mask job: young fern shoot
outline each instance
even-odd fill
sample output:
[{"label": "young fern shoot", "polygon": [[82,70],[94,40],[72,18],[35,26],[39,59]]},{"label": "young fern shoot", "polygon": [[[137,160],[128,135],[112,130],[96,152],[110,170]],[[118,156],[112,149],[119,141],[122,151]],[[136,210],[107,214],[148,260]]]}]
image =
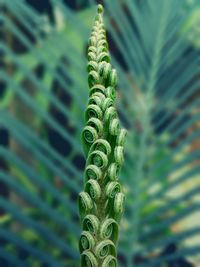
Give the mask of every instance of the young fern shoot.
[{"label": "young fern shoot", "polygon": [[114,105],[116,94],[115,90],[117,79],[116,70],[112,68],[108,51],[108,44],[106,38],[106,34],[103,22],[103,9],[102,5],[98,5],[98,11],[89,41],[88,56],[88,83],[90,88],[88,105],[85,113],[86,125],[82,133],[82,138],[83,146],[86,158],[86,164],[84,182],[84,192],[79,193],[79,207],[82,226],[82,231],[79,243],[79,247],[81,255],[81,267],[115,267],[117,264],[116,243],[118,239],[119,224],[123,209],[124,203],[124,195],[121,191],[121,186],[118,180],[118,174],[123,162],[123,153],[126,130],[120,128],[116,109]]}]

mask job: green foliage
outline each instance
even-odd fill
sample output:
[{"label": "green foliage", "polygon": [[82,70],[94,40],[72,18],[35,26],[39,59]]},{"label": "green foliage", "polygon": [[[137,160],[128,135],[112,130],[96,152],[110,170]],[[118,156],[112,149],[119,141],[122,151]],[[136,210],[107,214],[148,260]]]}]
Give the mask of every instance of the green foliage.
[{"label": "green foliage", "polygon": [[[87,102],[87,79],[85,53],[90,26],[93,21],[95,1],[79,1],[79,7],[85,3],[85,10],[74,11],[61,0],[51,1],[55,16],[55,22],[50,22],[24,1],[3,1],[0,16],[2,35],[0,42],[1,65],[0,78],[3,89],[0,93],[0,180],[3,193],[0,198],[0,236],[1,242],[0,255],[1,265],[21,267],[37,266],[76,267],[79,262],[78,244],[80,230],[76,200],[82,186],[82,179],[84,168],[84,154],[81,147],[80,134],[84,126],[83,112]],[[151,267],[177,265],[184,266],[182,261],[188,261],[198,267],[200,246],[199,241],[200,232],[199,223],[199,176],[200,172],[199,163],[200,150],[199,145],[199,103],[199,48],[196,36],[198,26],[191,27],[198,16],[198,1],[174,0],[153,1],[152,0],[105,1],[105,18],[108,40],[111,48],[112,62],[116,67],[119,78],[117,110],[122,124],[129,131],[125,147],[125,161],[120,176],[126,196],[125,213],[121,221],[119,244],[119,265],[124,266]],[[4,131],[8,136],[9,142],[5,142]]]},{"label": "green foliage", "polygon": [[118,238],[119,223],[124,206],[124,195],[121,191],[121,187],[118,181],[119,171],[123,162],[123,153],[126,131],[120,128],[116,110],[114,103],[116,96],[115,90],[117,79],[116,70],[111,68],[110,59],[103,20],[103,9],[102,5],[98,5],[98,14],[95,21],[89,42],[88,53],[88,81],[90,89],[88,105],[85,113],[86,125],[83,130],[82,136],[84,149],[87,160],[86,161],[84,183],[85,191],[79,194],[79,207],[83,231],[80,238],[81,266],[117,266],[116,251],[116,242]]}]

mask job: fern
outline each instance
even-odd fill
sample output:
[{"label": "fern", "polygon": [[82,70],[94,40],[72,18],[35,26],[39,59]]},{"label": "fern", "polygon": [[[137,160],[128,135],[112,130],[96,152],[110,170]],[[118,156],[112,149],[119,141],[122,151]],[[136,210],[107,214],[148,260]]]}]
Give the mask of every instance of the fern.
[{"label": "fern", "polygon": [[115,90],[117,79],[116,69],[112,69],[108,52],[108,45],[106,38],[102,15],[103,11],[103,7],[98,4],[98,12],[90,39],[90,44],[88,50],[88,81],[90,88],[88,106],[85,114],[87,126],[83,129],[83,142],[85,154],[87,158],[84,181],[85,187],[85,191],[79,194],[79,207],[83,231],[80,238],[81,266],[116,266],[117,262],[116,255],[116,244],[118,237],[119,223],[123,209],[124,195],[121,191],[121,187],[118,181],[118,176],[119,170],[123,162],[123,148],[125,139],[126,131],[119,128],[119,123],[114,103],[116,95]]},{"label": "fern", "polygon": [[[0,87],[0,185],[2,194],[0,198],[0,239],[1,243],[0,260],[2,266],[47,267],[78,266],[79,257],[78,242],[80,235],[79,214],[75,199],[81,190],[85,162],[91,146],[85,143],[85,156],[81,148],[80,133],[84,127],[83,114],[88,97],[84,53],[96,4],[96,0],[84,1],[75,1],[51,0],[54,21],[41,14],[25,1],[12,1],[0,0],[1,39],[0,44]],[[122,266],[151,267],[176,265],[181,267],[185,264],[196,267],[199,263],[200,244],[199,213],[199,134],[199,64],[198,19],[199,5],[198,1],[161,0],[163,1],[129,0],[117,1],[104,1],[105,14],[104,18],[112,62],[120,78],[118,82],[118,96],[115,100],[121,124],[129,131],[126,141],[124,166],[120,173],[120,177],[126,197],[124,214],[120,222],[120,236],[118,244],[118,263]],[[94,137],[98,139],[98,133],[94,132]]]}]

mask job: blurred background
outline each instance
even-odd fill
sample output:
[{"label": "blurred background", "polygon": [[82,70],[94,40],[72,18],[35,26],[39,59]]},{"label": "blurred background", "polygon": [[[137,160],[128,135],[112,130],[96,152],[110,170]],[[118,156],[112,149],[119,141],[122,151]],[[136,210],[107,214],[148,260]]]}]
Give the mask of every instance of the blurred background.
[{"label": "blurred background", "polygon": [[[77,205],[77,195],[83,188],[83,173],[85,161],[80,140],[81,131],[84,126],[84,112],[87,104],[88,92],[86,65],[86,53],[89,36],[96,12],[96,0],[0,0],[0,267],[79,267],[78,241],[80,233],[80,226]],[[105,21],[112,62],[118,73],[118,94],[117,109],[123,126],[129,130],[125,150],[125,163],[120,175],[126,197],[125,213],[121,225],[120,241],[118,248],[119,265],[125,267],[200,267],[200,89],[200,2],[193,0],[104,0],[97,3],[103,3],[105,8]]]}]

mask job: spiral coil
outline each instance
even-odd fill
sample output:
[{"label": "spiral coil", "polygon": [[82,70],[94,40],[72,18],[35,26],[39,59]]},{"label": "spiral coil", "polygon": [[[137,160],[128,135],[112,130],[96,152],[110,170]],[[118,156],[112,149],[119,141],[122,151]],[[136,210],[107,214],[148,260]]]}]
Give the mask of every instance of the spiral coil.
[{"label": "spiral coil", "polygon": [[106,37],[106,33],[103,22],[103,9],[102,5],[98,5],[98,11],[89,41],[87,70],[88,72],[88,83],[90,88],[88,105],[85,113],[86,125],[82,133],[82,139],[84,151],[86,158],[85,178],[84,182],[85,184],[84,191],[79,194],[79,207],[83,231],[81,235],[79,245],[81,256],[81,266],[87,267],[102,266],[107,267],[111,266],[115,267],[117,263],[116,256],[116,243],[118,238],[119,224],[123,210],[124,202],[124,196],[121,190],[121,186],[118,180],[119,171],[123,163],[123,148],[126,134],[126,130],[120,128],[116,110],[114,103],[116,96],[115,88],[117,81],[117,74],[115,69],[113,69],[110,63],[110,59]]}]

